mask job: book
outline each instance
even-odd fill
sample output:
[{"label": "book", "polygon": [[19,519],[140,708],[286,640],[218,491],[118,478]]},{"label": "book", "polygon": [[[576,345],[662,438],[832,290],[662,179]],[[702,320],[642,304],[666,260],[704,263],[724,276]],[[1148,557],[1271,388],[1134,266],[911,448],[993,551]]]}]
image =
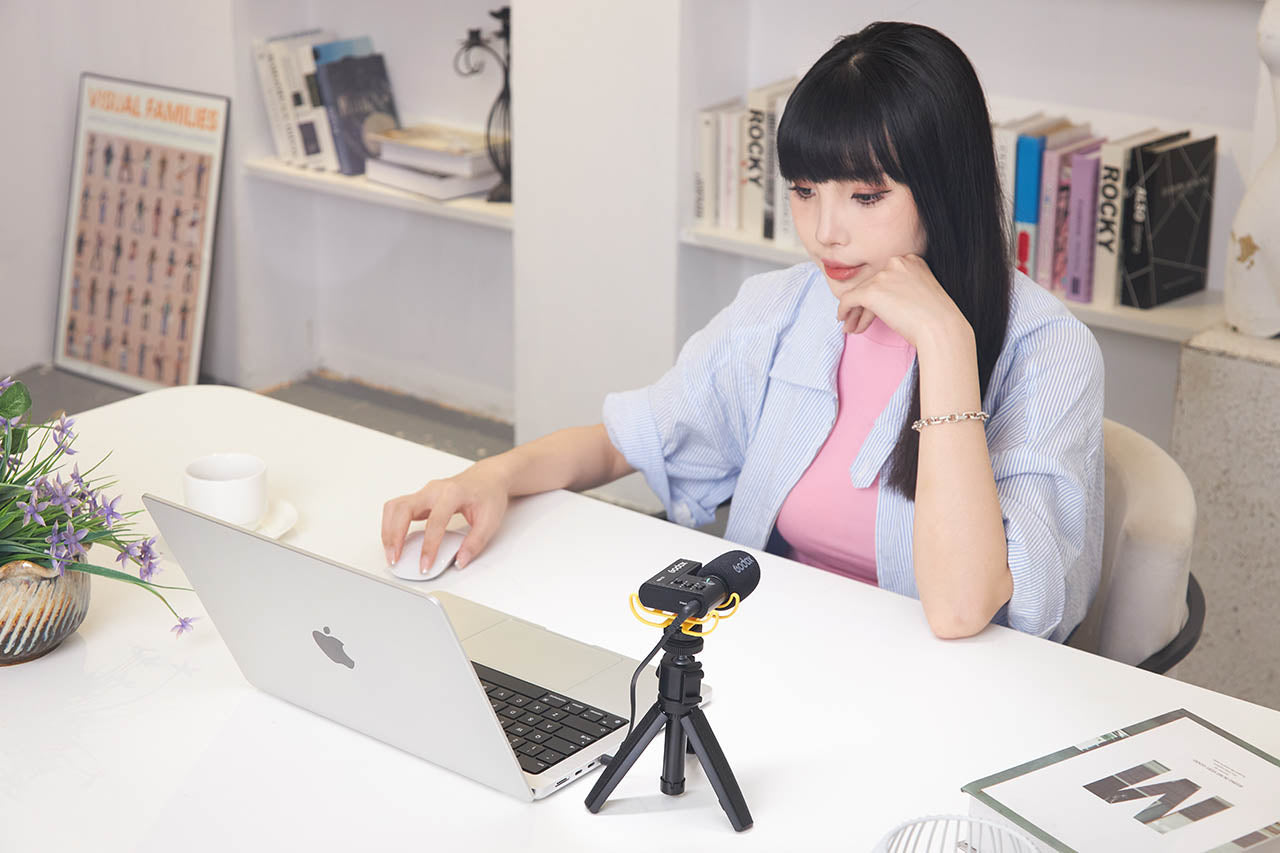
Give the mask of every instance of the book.
[{"label": "book", "polygon": [[1008,824],[1034,837],[1042,851],[1124,850],[1128,853],[1223,853],[1259,847],[1270,850],[1280,837],[1280,760],[1186,710],[1178,709],[1044,756],[965,785],[961,790],[970,795],[970,815]]},{"label": "book", "polygon": [[697,117],[696,144],[694,159],[694,219],[697,226],[717,227],[718,221],[719,181],[719,112],[736,104],[737,100],[720,103],[700,110]]},{"label": "book", "polygon": [[1070,155],[1081,150],[1098,150],[1103,139],[1086,134],[1083,138],[1051,146],[1047,143],[1043,158],[1037,248],[1036,281],[1048,290],[1057,291],[1061,289],[1060,282],[1065,272],[1068,222],[1067,216],[1070,188],[1071,165]]},{"label": "book", "polygon": [[[760,172],[761,186],[750,182],[747,187],[747,198],[760,200],[761,228],[753,235],[768,240],[773,240],[776,232],[777,200],[775,189],[778,178],[777,171],[777,129],[780,113],[775,110],[778,96],[790,93],[798,82],[797,78],[789,78],[750,92],[748,100],[748,108],[755,104],[764,112],[764,157]],[[754,221],[743,217],[746,224]]]},{"label": "book", "polygon": [[1035,273],[1040,190],[1044,148],[1050,141],[1047,135],[1064,131],[1076,133],[1075,127],[1064,120],[1060,119],[1046,126],[1036,126],[1032,131],[1019,134],[1017,141],[1014,192],[1014,259],[1017,269],[1034,279]]},{"label": "book", "polygon": [[495,173],[495,168],[490,158],[483,133],[442,123],[419,123],[405,127],[388,129],[370,136],[381,148],[379,157],[384,161],[426,171],[470,177]]},{"label": "book", "polygon": [[1164,136],[1164,132],[1156,128],[1148,128],[1134,134],[1104,143],[1100,150],[1099,174],[1095,222],[1093,279],[1091,305],[1100,308],[1109,308],[1118,304],[1120,243],[1120,226],[1123,214],[1125,179],[1129,149]]},{"label": "book", "polygon": [[319,92],[314,79],[314,63],[311,50],[313,44],[334,39],[333,32],[317,31],[305,35],[274,40],[267,45],[274,54],[282,75],[295,129],[301,150],[298,164],[322,170],[337,170],[337,162],[327,116],[319,97]]},{"label": "book", "polygon": [[413,192],[437,200],[445,200],[489,190],[499,183],[500,178],[496,172],[484,173],[468,176],[416,169],[370,156],[365,162],[365,175],[368,180]]},{"label": "book", "polygon": [[[992,130],[996,162],[1006,214],[1006,222],[1013,224],[1013,205],[1016,174],[1016,147],[1019,134],[1026,132],[1033,132],[1035,127],[1045,123],[1046,119],[1042,112],[1037,112],[1017,120],[993,124]],[[1062,120],[1058,118],[1046,120],[1052,122]]]},{"label": "book", "polygon": [[285,162],[294,163],[300,155],[301,147],[296,136],[296,128],[293,124],[291,111],[288,106],[287,88],[282,70],[279,66],[276,54],[270,49],[268,39],[255,39],[252,48],[260,86],[277,157]]},{"label": "book", "polygon": [[317,66],[349,57],[359,57],[371,55],[374,51],[371,39],[366,36],[354,38],[338,40],[312,45],[313,62]]},{"label": "book", "polygon": [[385,64],[381,53],[357,57],[351,56],[317,65],[317,79],[330,121],[340,170],[344,175],[363,174],[366,159],[379,154],[376,144],[369,138],[372,134],[399,127],[399,121]]},{"label": "book", "polygon": [[[776,134],[775,132],[774,181],[774,242],[780,247],[788,248],[800,246],[796,232],[790,204],[791,195],[788,182],[781,174],[776,153]],[[789,91],[776,97],[773,108],[779,122],[783,114],[790,95]]]},{"label": "book", "polygon": [[1068,204],[1068,236],[1067,263],[1062,288],[1065,297],[1073,301],[1089,303],[1092,296],[1094,252],[1094,225],[1096,213],[1100,148],[1096,150],[1071,154],[1070,194]]},{"label": "book", "polygon": [[742,126],[746,111],[740,104],[725,108],[718,113],[719,165],[717,224],[720,229],[735,230],[740,228],[741,170],[740,147]]},{"label": "book", "polygon": [[1126,244],[1121,266],[1121,303],[1147,309],[1205,288],[1217,156],[1217,137],[1210,136],[1193,139],[1185,137],[1161,144],[1144,146],[1134,151],[1132,218],[1125,222]]}]

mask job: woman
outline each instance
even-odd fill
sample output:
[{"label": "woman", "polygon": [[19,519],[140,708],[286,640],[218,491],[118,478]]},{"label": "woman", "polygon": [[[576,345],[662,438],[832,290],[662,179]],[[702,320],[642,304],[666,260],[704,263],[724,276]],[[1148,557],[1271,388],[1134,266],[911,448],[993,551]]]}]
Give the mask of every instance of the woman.
[{"label": "woman", "polygon": [[556,488],[587,489],[640,470],[675,522],[705,524],[721,502],[733,498],[726,538],[917,597],[935,634],[945,638],[973,635],[992,621],[1060,642],[1080,622],[1097,586],[1101,562],[1103,366],[1096,341],[1055,297],[1012,269],[988,113],[976,72],[957,45],[933,29],[913,24],[877,23],[838,41],[801,79],[778,126],[778,153],[796,229],[812,262],[745,281],[736,299],[687,342],[674,367],[651,387],[607,396],[601,424],[556,432],[385,504],[382,534],[390,562],[398,558],[410,521],[427,519],[423,558],[429,566],[450,516],[460,511],[472,525],[456,561],[464,567],[495,533],[510,497]]}]

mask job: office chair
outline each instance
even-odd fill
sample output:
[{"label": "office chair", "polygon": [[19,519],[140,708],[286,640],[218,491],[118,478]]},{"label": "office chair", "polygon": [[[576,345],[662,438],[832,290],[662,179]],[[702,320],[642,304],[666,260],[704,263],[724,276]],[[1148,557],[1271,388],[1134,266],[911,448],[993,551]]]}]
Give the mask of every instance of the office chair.
[{"label": "office chair", "polygon": [[1189,480],[1176,461],[1150,439],[1116,422],[1104,419],[1105,509],[1102,573],[1097,594],[1081,624],[1066,641],[1068,645],[1162,674],[1190,653],[1201,635],[1205,609],[1203,592],[1189,568],[1196,518],[1196,503]]}]

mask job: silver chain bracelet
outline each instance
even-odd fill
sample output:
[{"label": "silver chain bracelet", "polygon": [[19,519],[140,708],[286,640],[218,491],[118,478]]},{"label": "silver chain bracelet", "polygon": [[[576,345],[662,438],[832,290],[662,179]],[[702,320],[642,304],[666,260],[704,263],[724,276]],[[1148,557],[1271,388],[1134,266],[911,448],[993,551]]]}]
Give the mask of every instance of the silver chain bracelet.
[{"label": "silver chain bracelet", "polygon": [[913,422],[912,429],[918,432],[927,426],[945,423],[953,423],[965,420],[978,420],[984,422],[990,417],[986,412],[977,411],[975,412],[965,412],[920,419]]}]

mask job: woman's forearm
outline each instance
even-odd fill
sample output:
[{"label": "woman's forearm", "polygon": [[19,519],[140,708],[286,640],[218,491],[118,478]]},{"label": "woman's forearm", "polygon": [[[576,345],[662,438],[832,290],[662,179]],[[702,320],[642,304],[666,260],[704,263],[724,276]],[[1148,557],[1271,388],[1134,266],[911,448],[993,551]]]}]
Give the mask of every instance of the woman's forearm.
[{"label": "woman's forearm", "polygon": [[[967,420],[924,427],[920,434],[914,522],[914,566],[918,592],[931,627],[941,637],[969,636],[981,630],[1012,595],[1012,580],[1007,561],[1007,544],[982,421]],[[918,344],[922,418],[981,409],[981,399],[973,331],[966,323],[938,331]]]},{"label": "woman's forearm", "polygon": [[620,478],[634,470],[612,443],[603,424],[563,429],[518,446],[507,452],[482,460],[476,464],[497,473],[507,485],[508,496],[515,497],[562,488],[579,491],[596,487]]}]

